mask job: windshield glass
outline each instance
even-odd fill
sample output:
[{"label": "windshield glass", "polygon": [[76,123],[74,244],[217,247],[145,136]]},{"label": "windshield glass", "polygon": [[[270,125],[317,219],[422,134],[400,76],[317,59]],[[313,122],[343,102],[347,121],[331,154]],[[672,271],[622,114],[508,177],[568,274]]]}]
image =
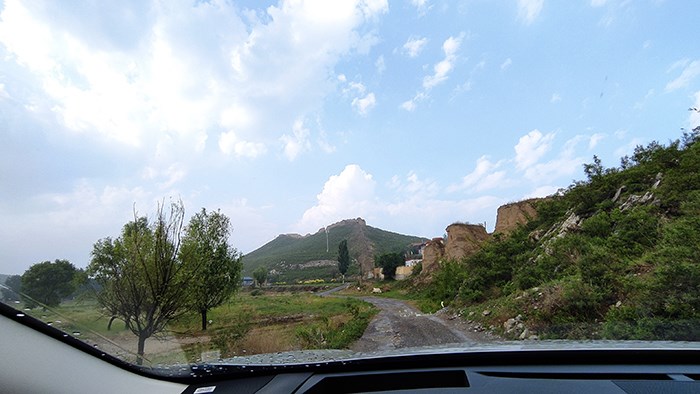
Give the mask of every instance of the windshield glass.
[{"label": "windshield glass", "polygon": [[0,288],[5,305],[132,364],[161,368],[206,364],[282,364],[473,348],[564,347],[622,343],[687,346],[700,339],[700,143],[700,58],[697,41],[698,2],[596,0],[557,2],[541,0],[500,1],[181,1],[73,2],[5,0],[0,10]]}]

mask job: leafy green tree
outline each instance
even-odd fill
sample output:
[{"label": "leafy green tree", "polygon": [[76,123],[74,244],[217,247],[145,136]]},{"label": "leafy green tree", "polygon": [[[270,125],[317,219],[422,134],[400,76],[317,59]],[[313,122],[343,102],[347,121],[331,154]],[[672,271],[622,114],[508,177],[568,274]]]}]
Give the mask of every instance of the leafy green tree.
[{"label": "leafy green tree", "polygon": [[32,265],[21,277],[21,285],[23,293],[29,297],[28,303],[31,305],[36,301],[44,305],[53,307],[59,305],[62,299],[70,295],[75,290],[73,279],[77,269],[68,261],[58,259],[53,262],[46,261]]},{"label": "leafy green tree", "polygon": [[8,277],[5,281],[4,286],[1,290],[3,299],[7,301],[20,301],[21,285],[21,275],[13,275]]},{"label": "leafy green tree", "polygon": [[177,257],[180,246],[180,235],[183,227],[184,207],[181,202],[171,203],[169,215],[164,212],[163,205],[159,204],[156,216],[152,224],[146,217],[137,217],[123,227],[121,235],[117,239],[105,238],[95,243],[87,273],[102,287],[96,294],[98,302],[111,314],[124,321],[127,328],[138,337],[137,354],[137,364],[142,364],[146,339],[164,330],[169,322],[187,312],[190,305],[189,284],[194,269],[186,269]]},{"label": "leafy green tree", "polygon": [[396,253],[388,253],[379,256],[376,261],[376,266],[381,267],[385,280],[394,280],[397,267],[404,265],[405,262],[402,254]]},{"label": "leafy green tree", "polygon": [[342,240],[339,245],[338,258],[338,267],[339,271],[342,276],[344,284],[345,275],[348,269],[350,263],[350,259],[347,244],[347,240]]},{"label": "leafy green tree", "polygon": [[253,275],[254,281],[255,279],[256,286],[261,286],[266,282],[268,274],[268,270],[264,267],[261,266],[254,270]]},{"label": "leafy green tree", "polygon": [[201,325],[203,331],[207,329],[207,313],[210,309],[220,305],[227,300],[240,286],[242,262],[240,254],[228,242],[230,235],[230,221],[228,217],[218,211],[209,213],[203,207],[200,212],[194,215],[187,226],[180,250],[180,258],[183,264],[189,269],[195,269],[190,274],[191,279],[189,284],[191,307],[201,315]]}]

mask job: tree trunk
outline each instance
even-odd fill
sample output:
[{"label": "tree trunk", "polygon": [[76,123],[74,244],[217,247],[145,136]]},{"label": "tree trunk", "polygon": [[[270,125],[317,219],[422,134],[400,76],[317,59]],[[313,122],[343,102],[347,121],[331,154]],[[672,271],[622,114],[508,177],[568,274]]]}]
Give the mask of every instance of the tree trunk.
[{"label": "tree trunk", "polygon": [[140,334],[138,338],[137,362],[137,365],[141,365],[143,364],[143,360],[145,345],[145,341],[147,338],[144,334]]},{"label": "tree trunk", "polygon": [[107,329],[109,330],[107,331],[111,330],[111,327],[114,320],[117,319],[117,316],[112,316],[109,321]]},{"label": "tree trunk", "polygon": [[203,331],[207,329],[207,320],[206,316],[207,314],[207,310],[205,309],[200,311],[201,313],[201,319],[202,329]]}]

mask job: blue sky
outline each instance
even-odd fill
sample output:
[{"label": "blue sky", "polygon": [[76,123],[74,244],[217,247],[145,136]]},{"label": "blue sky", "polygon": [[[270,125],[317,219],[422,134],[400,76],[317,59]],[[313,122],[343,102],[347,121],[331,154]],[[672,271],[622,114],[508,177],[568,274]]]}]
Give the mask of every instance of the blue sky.
[{"label": "blue sky", "polygon": [[84,268],[95,240],[117,235],[136,210],[152,216],[158,201],[181,197],[189,216],[203,207],[228,214],[234,227],[231,243],[243,252],[250,252],[282,233],[313,233],[325,225],[346,218],[364,217],[369,225],[406,234],[435,237],[454,221],[486,222],[492,230],[498,205],[529,197],[548,195],[582,177],[582,165],[596,154],[610,167],[639,144],[676,139],[684,128],[700,125],[700,114],[687,109],[700,106],[700,47],[697,42],[700,1],[549,1],[380,1],[123,1],[111,3],[46,1],[2,1],[0,36],[0,273],[21,273],[32,263],[63,257]]}]

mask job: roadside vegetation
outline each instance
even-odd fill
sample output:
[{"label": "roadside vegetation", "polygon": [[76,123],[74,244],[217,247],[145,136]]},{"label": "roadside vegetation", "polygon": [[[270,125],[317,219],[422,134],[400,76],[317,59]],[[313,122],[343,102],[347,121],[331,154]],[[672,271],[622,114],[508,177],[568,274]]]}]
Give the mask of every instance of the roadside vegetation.
[{"label": "roadside vegetation", "polygon": [[[203,362],[238,356],[310,349],[344,349],[361,337],[368,323],[377,311],[373,305],[357,299],[330,297],[322,297],[307,291],[285,292],[272,292],[257,289],[238,293],[222,304],[209,310],[207,331],[201,330],[201,315],[193,311],[170,322],[157,338],[146,345],[143,358],[152,363]],[[78,338],[101,348],[132,362],[136,359],[132,354],[137,352],[136,339],[122,321],[118,320],[108,329],[109,318],[95,299],[87,298],[63,302],[60,306],[43,309],[39,308],[30,309],[20,302],[15,307]]]},{"label": "roadside vegetation", "polygon": [[700,146],[697,142],[699,129],[665,145],[654,142],[645,147],[638,146],[632,155],[622,158],[619,167],[605,168],[597,157],[583,168],[588,178],[537,204],[538,217],[508,235],[498,233],[475,254],[461,261],[442,261],[429,283],[409,281],[395,288],[411,297],[427,300],[424,304],[450,304],[466,318],[511,338],[588,338],[662,340],[697,340],[700,336],[700,232]]}]

